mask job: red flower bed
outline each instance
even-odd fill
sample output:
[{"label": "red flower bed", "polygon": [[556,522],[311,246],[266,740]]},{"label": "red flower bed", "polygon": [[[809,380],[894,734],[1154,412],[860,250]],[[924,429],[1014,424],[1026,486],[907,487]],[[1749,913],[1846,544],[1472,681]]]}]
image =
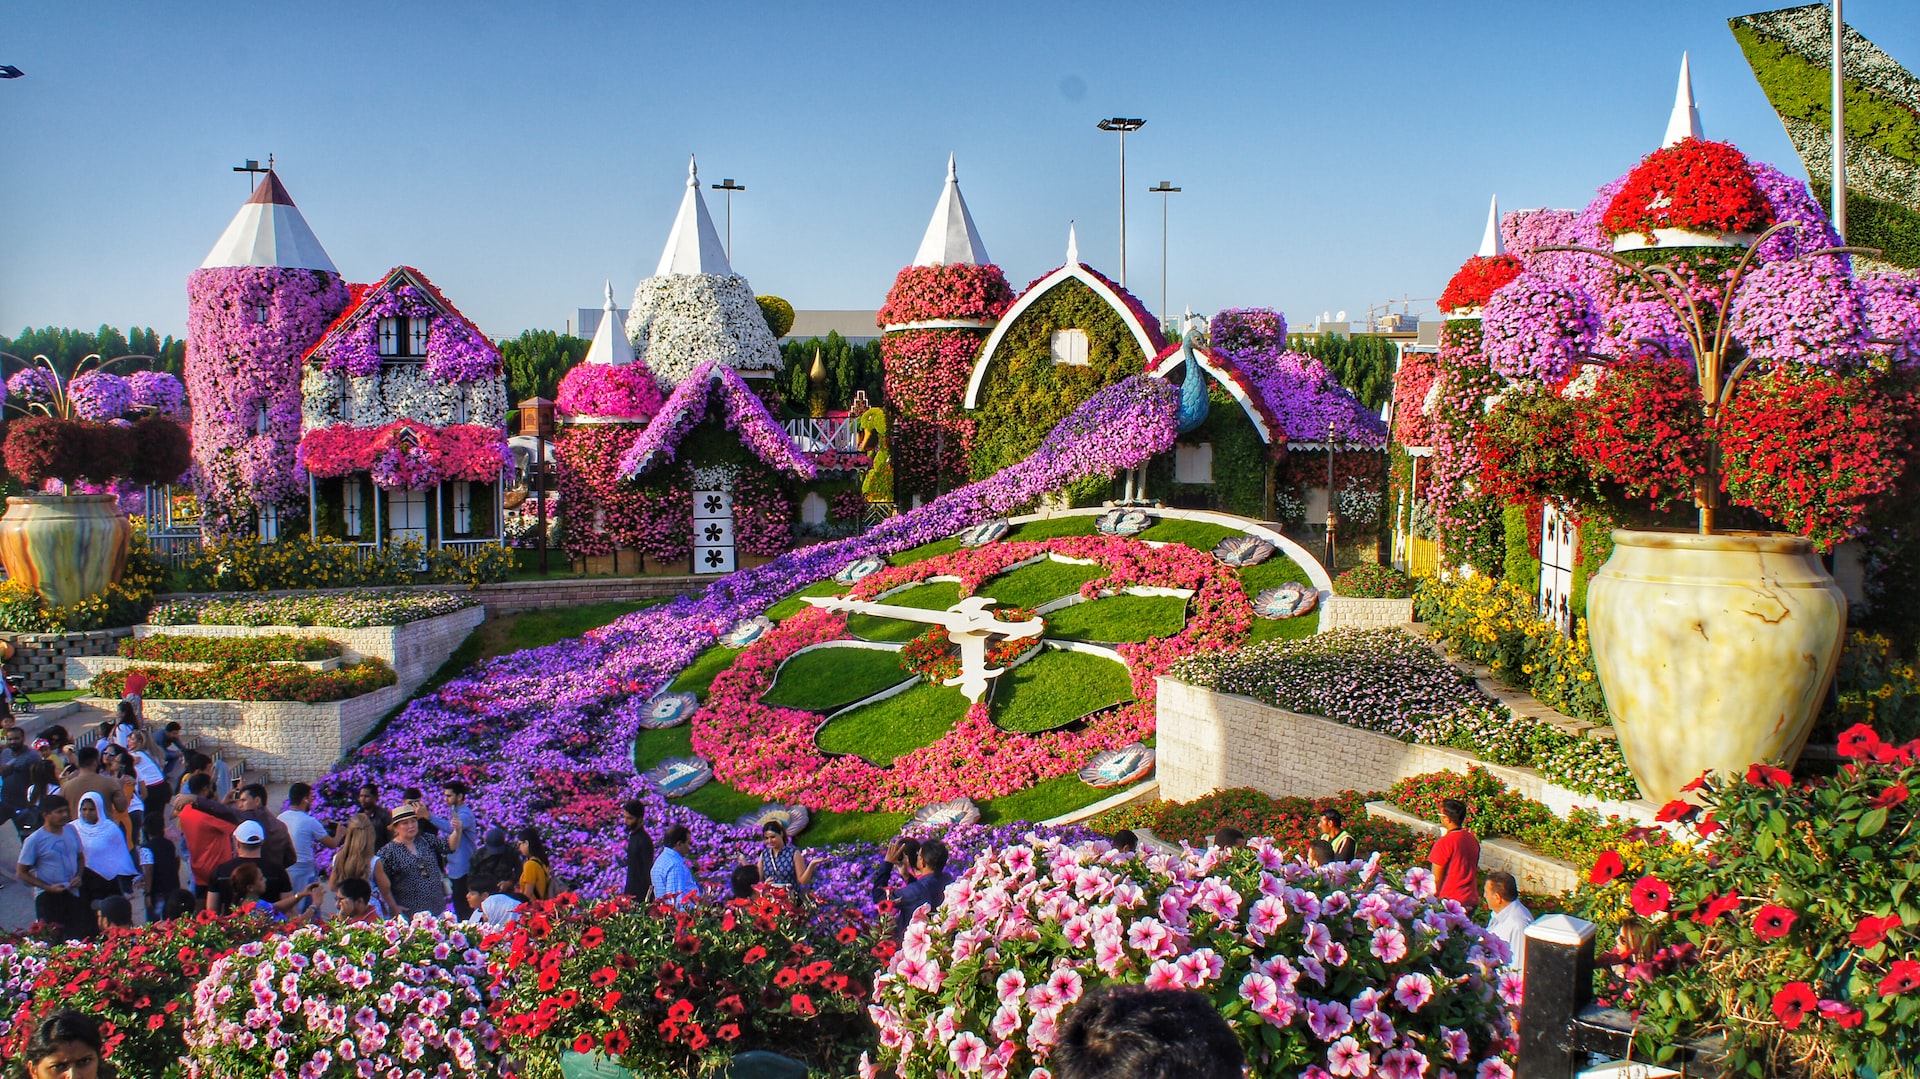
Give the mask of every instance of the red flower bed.
[{"label": "red flower bed", "polygon": [[1488,256],[1476,256],[1468,259],[1449,281],[1438,302],[1442,311],[1447,312],[1482,307],[1489,301],[1495,292],[1518,277],[1523,267],[1518,259],[1510,255]]},{"label": "red flower bed", "polygon": [[1655,228],[1674,228],[1702,232],[1756,233],[1773,222],[1772,210],[1756,183],[1746,157],[1731,144],[1689,138],[1675,145],[1652,151],[1631,173],[1602,216],[1602,230],[1610,238],[1636,232],[1649,234]]},{"label": "red flower bed", "polygon": [[144,697],[155,700],[185,700],[208,699],[250,701],[291,701],[311,704],[337,701],[359,696],[397,683],[397,674],[381,660],[371,658],[326,672],[298,666],[251,663],[224,663],[202,668],[131,668],[101,673],[91,683],[96,694],[114,697],[124,694],[126,677],[138,670],[149,677]]}]

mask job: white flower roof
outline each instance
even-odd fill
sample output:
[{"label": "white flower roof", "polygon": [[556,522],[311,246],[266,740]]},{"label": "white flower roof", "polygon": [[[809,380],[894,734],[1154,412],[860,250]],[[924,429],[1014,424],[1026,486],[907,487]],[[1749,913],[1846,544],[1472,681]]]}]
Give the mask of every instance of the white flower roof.
[{"label": "white flower roof", "polygon": [[338,276],[338,270],[271,168],[202,262],[201,268],[242,267],[246,266],[318,269]]}]

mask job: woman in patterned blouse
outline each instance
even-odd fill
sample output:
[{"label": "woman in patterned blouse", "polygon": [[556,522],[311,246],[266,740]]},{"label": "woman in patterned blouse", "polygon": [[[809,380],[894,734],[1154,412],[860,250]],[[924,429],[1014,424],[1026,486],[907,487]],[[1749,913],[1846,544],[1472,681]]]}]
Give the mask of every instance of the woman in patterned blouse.
[{"label": "woman in patterned blouse", "polygon": [[389,911],[401,918],[409,918],[418,913],[442,913],[447,901],[446,881],[441,868],[441,860],[460,842],[462,825],[456,814],[448,836],[421,835],[418,808],[409,803],[394,811],[390,823],[392,840],[380,850],[374,868],[374,882]]}]

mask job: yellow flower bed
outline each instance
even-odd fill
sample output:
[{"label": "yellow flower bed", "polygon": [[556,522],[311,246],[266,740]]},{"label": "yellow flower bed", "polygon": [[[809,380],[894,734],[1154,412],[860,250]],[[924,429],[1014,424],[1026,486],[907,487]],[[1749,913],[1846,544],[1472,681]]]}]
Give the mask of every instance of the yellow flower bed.
[{"label": "yellow flower bed", "polygon": [[1503,582],[1479,575],[1457,581],[1423,580],[1415,603],[1418,615],[1434,636],[1463,658],[1485,664],[1505,683],[1527,691],[1544,704],[1569,715],[1599,723],[1611,722],[1594,668],[1585,619],[1577,620],[1573,637],[1567,637],[1537,614],[1533,595]]}]

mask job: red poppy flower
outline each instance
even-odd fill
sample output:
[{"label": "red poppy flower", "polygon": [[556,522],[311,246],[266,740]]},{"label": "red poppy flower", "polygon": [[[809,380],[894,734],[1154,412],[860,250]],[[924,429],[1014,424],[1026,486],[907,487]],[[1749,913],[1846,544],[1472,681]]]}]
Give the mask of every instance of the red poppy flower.
[{"label": "red poppy flower", "polygon": [[1705,788],[1707,784],[1709,772],[1704,772],[1680,789],[1684,793],[1688,793],[1700,790]]},{"label": "red poppy flower", "polygon": [[857,939],[858,933],[854,926],[850,925],[846,925],[841,927],[836,933],[835,938],[838,943],[843,944],[851,944]]},{"label": "red poppy flower", "polygon": [[711,1038],[699,1027],[696,1025],[688,1027],[686,1044],[689,1049],[697,1052],[709,1044]]},{"label": "red poppy flower", "polygon": [[1749,783],[1756,786],[1778,785],[1783,786],[1791,786],[1791,774],[1785,770],[1764,764],[1754,764],[1749,769],[1746,778]]},{"label": "red poppy flower", "polygon": [[1885,788],[1870,804],[1875,808],[1889,808],[1906,802],[1911,794],[1908,788],[1904,783],[1894,783]]},{"label": "red poppy flower", "polygon": [[1910,959],[1901,959],[1891,964],[1888,975],[1878,983],[1878,990],[1883,997],[1903,994],[1920,987],[1920,964]]},{"label": "red poppy flower", "polygon": [[840,993],[845,991],[850,983],[850,979],[844,974],[835,973],[823,978],[820,984],[830,992]]},{"label": "red poppy flower", "polygon": [[685,972],[683,967],[671,962],[663,964],[658,973],[660,981],[670,986],[677,986],[684,980]]},{"label": "red poppy flower", "polygon": [[1625,865],[1622,856],[1616,851],[1606,851],[1599,855],[1590,871],[1589,884],[1598,886],[1609,883],[1623,875],[1625,871]]},{"label": "red poppy flower", "polygon": [[166,1024],[165,1016],[159,1013],[155,1013],[148,1016],[147,1021],[147,1028],[151,1031],[156,1031],[162,1028]]},{"label": "red poppy flower", "polygon": [[1727,895],[1715,897],[1696,911],[1693,920],[1700,924],[1708,924],[1727,914],[1735,912],[1741,904],[1737,891],[1730,891]]},{"label": "red poppy flower", "polygon": [[795,1014],[803,1016],[811,1016],[815,1013],[816,1009],[810,997],[805,994],[793,994],[790,1003]]},{"label": "red poppy flower", "polygon": [[615,990],[606,992],[601,999],[599,1006],[604,1013],[612,1013],[618,1005],[623,995],[620,991]]},{"label": "red poppy flower", "polygon": [[581,946],[588,949],[597,948],[604,940],[606,934],[600,926],[591,926],[583,932],[580,942]]},{"label": "red poppy flower", "polygon": [[610,966],[601,968],[590,975],[589,980],[595,987],[604,989],[612,985],[618,977],[617,971]]},{"label": "red poppy flower", "polygon": [[689,956],[697,954],[700,948],[699,938],[689,935],[677,937],[674,946],[681,954]]},{"label": "red poppy flower", "polygon": [[571,1009],[579,1003],[580,996],[577,990],[569,988],[556,995],[555,999],[558,1006],[563,1009]]},{"label": "red poppy flower", "polygon": [[585,1054],[593,1051],[596,1047],[596,1039],[590,1033],[582,1033],[576,1037],[573,1043],[573,1049],[576,1053]]},{"label": "red poppy flower", "polygon": [[670,1007],[667,1014],[669,1020],[679,1023],[684,1023],[693,1017],[696,1009],[692,1002],[683,998],[675,1001]]},{"label": "red poppy flower", "polygon": [[1808,1013],[1817,1008],[1817,999],[1807,982],[1795,981],[1787,984],[1773,996],[1771,1008],[1786,1030],[1796,1030]]},{"label": "red poppy flower", "polygon": [[624,1030],[619,1027],[606,1034],[603,1042],[605,1054],[616,1059],[624,1056],[630,1045],[630,1041]]},{"label": "red poppy flower", "polygon": [[1694,823],[1694,827],[1699,836],[1704,839],[1712,836],[1725,827],[1717,821],[1712,813],[1707,813]]},{"label": "red poppy flower", "polygon": [[1630,898],[1633,909],[1644,918],[1669,909],[1671,898],[1671,889],[1668,884],[1651,875],[1644,875],[1633,885]]},{"label": "red poppy flower", "polygon": [[716,1008],[725,1015],[737,1017],[745,1013],[746,1007],[741,997],[736,993],[721,998],[716,1004]]},{"label": "red poppy flower", "polygon": [[1683,799],[1674,799],[1663,805],[1656,815],[1656,822],[1664,823],[1673,821],[1690,819],[1692,815],[1698,812],[1699,807]]},{"label": "red poppy flower", "polygon": [[791,987],[800,980],[798,972],[790,967],[782,967],[773,978],[773,984],[777,987],[783,989]]},{"label": "red poppy flower", "polygon": [[661,1038],[668,1043],[672,1043],[678,1040],[681,1029],[679,1025],[670,1020],[664,1020],[658,1025],[657,1030]]},{"label": "red poppy flower", "polygon": [[737,919],[735,913],[731,910],[727,910],[723,916],[721,928],[723,932],[729,932],[733,931],[737,924]]},{"label": "red poppy flower", "polygon": [[809,983],[816,983],[832,971],[832,963],[826,960],[817,960],[800,969],[802,980]]},{"label": "red poppy flower", "polygon": [[1864,1013],[1859,1009],[1851,1007],[1843,1002],[1822,1000],[1819,1004],[1819,1010],[1822,1016],[1829,1019],[1842,1029],[1854,1029],[1864,1022]]},{"label": "red poppy flower", "polygon": [[1899,915],[1895,914],[1883,918],[1870,916],[1862,917],[1856,927],[1850,935],[1849,940],[1855,947],[1863,949],[1875,947],[1885,940],[1890,930],[1899,927],[1903,924]]},{"label": "red poppy flower", "polygon": [[1773,904],[1768,904],[1761,907],[1754,915],[1753,928],[1757,936],[1769,941],[1776,940],[1787,935],[1797,917],[1795,911]]},{"label": "red poppy flower", "polygon": [[1867,724],[1859,723],[1840,733],[1837,740],[1837,751],[1840,756],[1851,758],[1872,755],[1876,747],[1882,744],[1877,732]]},{"label": "red poppy flower", "polygon": [[559,982],[562,972],[557,968],[545,968],[540,973],[537,984],[541,992],[550,992]]},{"label": "red poppy flower", "polygon": [[740,1035],[740,1027],[734,1023],[725,1023],[716,1029],[715,1035],[719,1040],[730,1042],[737,1039]]},{"label": "red poppy flower", "polygon": [[742,963],[749,965],[755,964],[766,958],[767,952],[765,948],[755,944],[742,955]]}]

